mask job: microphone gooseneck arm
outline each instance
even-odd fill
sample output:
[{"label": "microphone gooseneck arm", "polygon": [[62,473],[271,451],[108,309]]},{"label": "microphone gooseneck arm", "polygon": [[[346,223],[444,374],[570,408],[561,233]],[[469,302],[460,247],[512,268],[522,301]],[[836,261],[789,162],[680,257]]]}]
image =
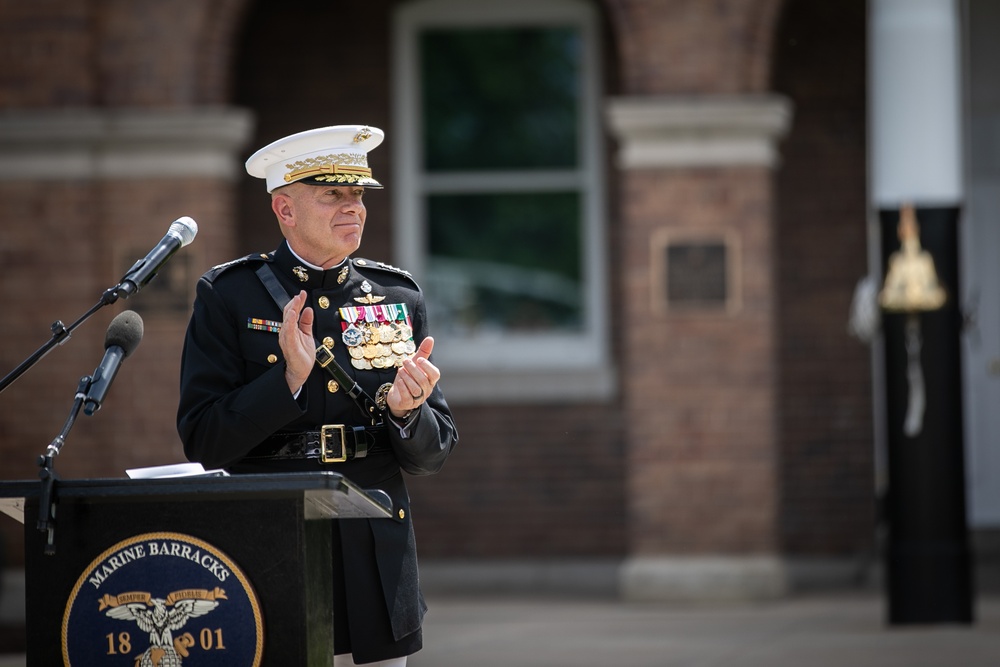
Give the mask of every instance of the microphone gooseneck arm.
[{"label": "microphone gooseneck arm", "polygon": [[45,555],[55,555],[55,531],[57,502],[56,493],[56,486],[57,476],[54,470],[54,459],[60,452],[74,424],[82,406],[92,380],[91,376],[83,376],[80,380],[69,415],[61,431],[48,446],[44,455],[38,456],[39,476],[41,483],[41,489],[39,500],[38,516],[36,526],[38,531],[46,534]]},{"label": "microphone gooseneck arm", "polygon": [[68,327],[64,325],[62,321],[58,320],[51,325],[52,337],[36,351],[3,378],[0,382],[0,394],[35,364],[43,358],[57,345],[61,345],[69,339],[73,331],[101,308],[117,301],[118,297],[113,288],[105,292],[100,301]]}]

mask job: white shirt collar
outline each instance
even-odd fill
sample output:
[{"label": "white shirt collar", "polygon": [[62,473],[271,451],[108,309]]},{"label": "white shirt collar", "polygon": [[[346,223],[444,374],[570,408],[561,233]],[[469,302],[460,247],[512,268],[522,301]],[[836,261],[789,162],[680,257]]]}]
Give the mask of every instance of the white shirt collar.
[{"label": "white shirt collar", "polygon": [[294,257],[311,269],[319,271],[332,270],[339,268],[349,261],[349,257],[345,258],[341,263],[329,269],[324,269],[321,267],[311,263],[304,259],[292,248],[290,244],[287,244],[291,253],[292,253]]}]

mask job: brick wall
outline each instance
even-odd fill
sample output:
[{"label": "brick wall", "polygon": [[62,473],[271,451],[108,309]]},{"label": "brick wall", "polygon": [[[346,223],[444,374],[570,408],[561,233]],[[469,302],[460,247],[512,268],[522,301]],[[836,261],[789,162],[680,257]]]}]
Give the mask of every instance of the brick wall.
[{"label": "brick wall", "polygon": [[846,326],[853,290],[858,279],[867,274],[866,127],[866,34],[864,1],[817,3],[798,0],[788,3],[776,44],[774,87],[796,101],[795,123],[782,149],[783,163],[777,178],[778,287],[781,303],[779,327],[780,338],[782,497],[782,540],[786,551],[799,554],[850,554],[873,548],[874,506],[872,401],[869,348],[847,334]]},{"label": "brick wall", "polygon": [[0,108],[41,108],[55,106],[83,106],[95,104],[97,99],[98,73],[94,67],[96,37],[93,30],[91,3],[68,3],[49,0],[27,3],[16,0],[0,0],[0,51],[4,64],[0,77]]},{"label": "brick wall", "polygon": [[141,108],[157,108],[225,103],[231,96],[234,34],[240,29],[247,0],[137,0],[78,2],[0,0],[0,49],[5,65],[0,76],[0,108],[27,108],[93,106]]},{"label": "brick wall", "polygon": [[[621,298],[627,327],[624,366],[629,449],[630,544],[634,553],[739,553],[773,551],[776,500],[774,410],[772,244],[769,227],[770,174],[766,168],[722,168],[714,169],[651,170],[631,172],[624,187],[623,216],[628,221],[624,251],[625,285]],[[653,235],[662,229],[737,235],[741,258],[741,306],[733,314],[718,310],[656,313],[649,288],[654,279],[650,248]]]},{"label": "brick wall", "polygon": [[564,557],[579,558],[617,556],[624,554],[626,527],[623,514],[626,451],[620,410],[612,404],[550,406],[515,405],[504,408],[461,406],[454,410],[462,441],[442,471],[433,477],[408,479],[413,499],[413,512],[422,558],[531,558]]},{"label": "brick wall", "polygon": [[[51,338],[49,327],[58,318],[68,325],[98,301],[103,288],[98,288],[92,259],[100,243],[91,212],[96,197],[85,185],[68,183],[42,185],[0,183],[4,204],[0,226],[0,266],[4,266],[0,290],[5,311],[10,314],[4,327],[4,345],[0,346],[0,367],[5,375]],[[68,417],[80,377],[91,374],[103,355],[103,334],[110,316],[103,314],[79,329],[71,341],[53,351],[3,392],[0,414],[0,458],[5,479],[30,479],[37,476],[36,458],[59,433]],[[65,447],[67,472],[80,469],[87,452],[94,452],[98,439],[93,421],[75,428]],[[1,516],[0,526],[14,563],[21,559],[21,527]]]},{"label": "brick wall", "polygon": [[623,89],[627,94],[729,94],[766,90],[775,17],[783,0],[604,0],[615,27],[622,66],[621,76]]}]

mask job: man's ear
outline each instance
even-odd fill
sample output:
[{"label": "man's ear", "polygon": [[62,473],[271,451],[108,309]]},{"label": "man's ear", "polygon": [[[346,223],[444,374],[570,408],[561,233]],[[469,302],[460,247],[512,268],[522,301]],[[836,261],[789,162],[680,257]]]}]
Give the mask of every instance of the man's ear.
[{"label": "man's ear", "polygon": [[271,207],[281,225],[286,226],[294,226],[294,202],[288,194],[281,192],[272,194]]}]

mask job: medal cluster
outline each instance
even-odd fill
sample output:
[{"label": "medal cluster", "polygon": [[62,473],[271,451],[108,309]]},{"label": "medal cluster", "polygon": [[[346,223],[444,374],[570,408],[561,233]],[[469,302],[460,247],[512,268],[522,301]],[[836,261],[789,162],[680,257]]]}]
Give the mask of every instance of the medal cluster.
[{"label": "medal cluster", "polygon": [[360,370],[389,369],[400,367],[406,359],[411,357],[416,351],[416,346],[413,340],[413,331],[406,312],[405,304],[388,304],[384,306],[350,307],[339,309],[344,322],[342,339],[347,347],[353,367]]}]

